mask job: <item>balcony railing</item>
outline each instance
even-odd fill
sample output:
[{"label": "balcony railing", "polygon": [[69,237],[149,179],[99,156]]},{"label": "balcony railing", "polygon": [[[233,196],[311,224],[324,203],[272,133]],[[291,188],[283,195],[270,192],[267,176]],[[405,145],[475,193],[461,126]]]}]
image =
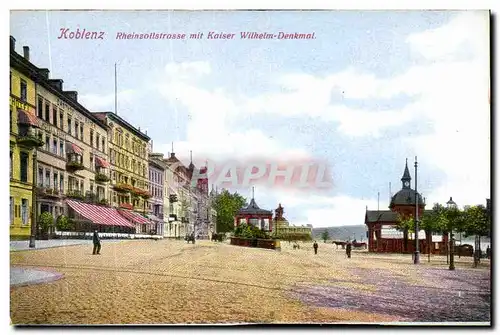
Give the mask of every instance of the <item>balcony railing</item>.
[{"label": "balcony railing", "polygon": [[41,147],[44,145],[44,141],[42,139],[42,134],[38,132],[36,128],[26,125],[19,125],[19,130],[18,134],[17,143],[22,146],[32,148],[37,147]]},{"label": "balcony railing", "polygon": [[95,179],[96,183],[100,183],[101,184],[108,182],[110,179],[109,177],[102,173],[96,173],[95,175]]},{"label": "balcony railing", "polygon": [[75,199],[84,200],[85,198],[83,194],[84,193],[79,190],[69,190],[66,195],[67,197]]},{"label": "balcony railing", "polygon": [[37,187],[37,193],[39,196],[46,197],[58,198],[62,196],[64,194],[59,189],[55,189],[48,187]]},{"label": "balcony railing", "polygon": [[84,165],[80,162],[76,161],[68,161],[66,165],[67,169],[67,170],[71,171],[75,171],[84,169]]}]

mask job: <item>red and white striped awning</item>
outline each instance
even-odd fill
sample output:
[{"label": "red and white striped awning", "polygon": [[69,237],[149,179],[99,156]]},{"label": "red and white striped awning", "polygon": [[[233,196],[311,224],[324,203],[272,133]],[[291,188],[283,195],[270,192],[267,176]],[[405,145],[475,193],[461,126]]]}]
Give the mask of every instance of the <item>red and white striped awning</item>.
[{"label": "red and white striped awning", "polygon": [[35,114],[26,111],[22,109],[18,109],[18,123],[24,125],[28,125],[36,127],[39,127],[39,123],[37,118]]},{"label": "red and white striped awning", "polygon": [[98,156],[95,156],[95,160],[96,166],[105,168],[109,168],[110,166],[110,164],[104,159]]},{"label": "red and white striped awning", "polygon": [[83,152],[81,148],[75,144],[74,144],[70,142],[66,142],[66,152],[69,153],[75,153],[81,155],[83,154]]},{"label": "red and white striped awning", "polygon": [[109,207],[100,206],[77,201],[68,199],[66,202],[68,205],[80,215],[96,224],[100,225],[117,226],[133,227],[135,226],[121,216],[116,209]]},{"label": "red and white striped awning", "polygon": [[139,214],[132,211],[120,209],[117,211],[125,218],[133,222],[133,223],[146,224],[151,222],[146,218]]}]

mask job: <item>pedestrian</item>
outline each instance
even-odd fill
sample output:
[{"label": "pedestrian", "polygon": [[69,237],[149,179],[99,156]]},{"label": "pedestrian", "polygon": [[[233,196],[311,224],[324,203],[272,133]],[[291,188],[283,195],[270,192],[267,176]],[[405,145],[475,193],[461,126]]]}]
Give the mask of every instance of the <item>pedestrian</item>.
[{"label": "pedestrian", "polygon": [[101,246],[99,235],[97,230],[95,230],[93,236],[93,255],[98,254],[99,256],[100,252]]},{"label": "pedestrian", "polygon": [[491,255],[491,250],[489,245],[486,250],[486,253],[487,259],[490,259]]},{"label": "pedestrian", "polygon": [[351,255],[352,245],[350,241],[348,241],[346,247],[346,254],[348,258],[351,258]]},{"label": "pedestrian", "polygon": [[318,246],[317,242],[315,240],[313,244],[314,252],[316,254],[317,254]]}]

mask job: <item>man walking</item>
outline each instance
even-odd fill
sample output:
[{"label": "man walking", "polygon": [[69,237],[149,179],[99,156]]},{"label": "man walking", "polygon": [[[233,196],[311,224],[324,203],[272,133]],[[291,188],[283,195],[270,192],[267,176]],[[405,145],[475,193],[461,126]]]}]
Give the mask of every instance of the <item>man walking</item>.
[{"label": "man walking", "polygon": [[98,254],[99,256],[100,252],[101,246],[99,235],[97,230],[95,230],[93,234],[93,255]]},{"label": "man walking", "polygon": [[314,241],[313,247],[314,249],[314,253],[317,254],[318,246],[318,245],[316,241]]},{"label": "man walking", "polygon": [[351,255],[352,245],[350,241],[348,241],[346,247],[346,254],[348,258],[351,258]]}]

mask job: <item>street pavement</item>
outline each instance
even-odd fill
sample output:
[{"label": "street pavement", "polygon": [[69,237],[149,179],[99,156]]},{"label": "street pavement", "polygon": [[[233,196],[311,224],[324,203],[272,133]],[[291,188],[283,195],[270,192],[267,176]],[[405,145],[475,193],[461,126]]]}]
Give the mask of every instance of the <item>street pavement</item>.
[{"label": "street pavement", "polygon": [[[51,240],[36,240],[35,244],[35,248],[29,248],[29,241],[10,241],[10,251],[17,251],[42,249],[58,247],[70,246],[75,245],[79,245],[83,244],[88,245],[93,244],[91,239],[86,240],[80,239],[53,239]],[[124,240],[115,240],[111,239],[109,240],[101,240],[101,243],[119,242]]]},{"label": "street pavement", "polygon": [[57,280],[63,277],[63,274],[47,269],[37,269],[11,266],[10,271],[10,286],[13,287],[28,285],[45,283]]}]

